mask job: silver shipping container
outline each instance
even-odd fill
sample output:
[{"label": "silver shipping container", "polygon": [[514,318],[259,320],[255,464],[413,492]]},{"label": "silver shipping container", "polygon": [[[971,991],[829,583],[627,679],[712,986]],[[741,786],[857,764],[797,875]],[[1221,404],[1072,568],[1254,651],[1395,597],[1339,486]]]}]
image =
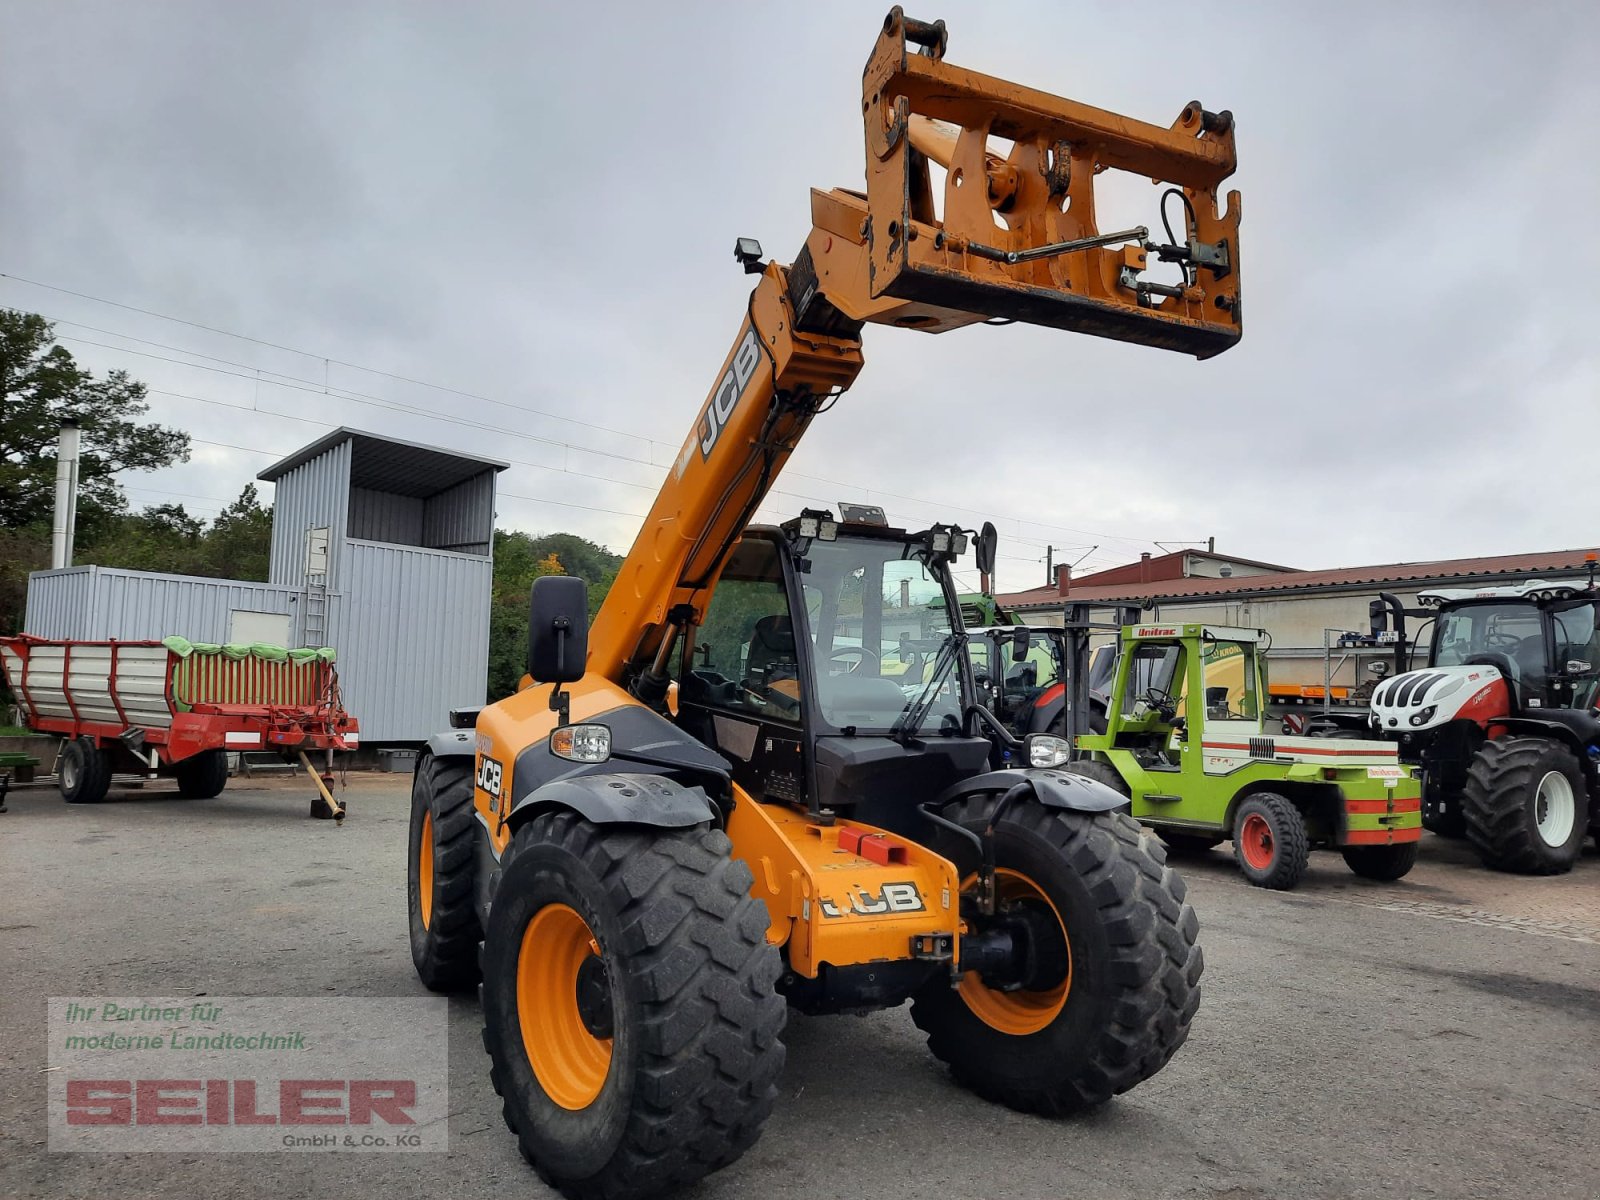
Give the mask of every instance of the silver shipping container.
[{"label": "silver shipping container", "polygon": [[448,709],[485,702],[496,474],[507,465],[342,427],[275,464],[257,477],[276,485],[269,582],[212,579],[82,566],[30,575],[25,631],[42,637],[133,640],[178,635],[200,642],[256,641],[290,645],[332,645],[339,650],[339,674],[345,707],[361,721],[364,742],[416,742],[445,727]]}]

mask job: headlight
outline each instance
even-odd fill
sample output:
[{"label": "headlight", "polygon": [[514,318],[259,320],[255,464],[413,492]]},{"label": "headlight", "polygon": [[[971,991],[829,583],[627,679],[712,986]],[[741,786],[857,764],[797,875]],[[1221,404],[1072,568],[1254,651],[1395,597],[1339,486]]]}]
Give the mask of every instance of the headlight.
[{"label": "headlight", "polygon": [[611,753],[611,732],[608,726],[601,724],[575,724],[558,728],[550,734],[549,744],[552,754],[573,761],[583,763],[600,763],[608,760]]},{"label": "headlight", "polygon": [[1421,726],[1426,724],[1435,714],[1438,706],[1430,705],[1411,716],[1409,720],[1412,726]]},{"label": "headlight", "polygon": [[1065,739],[1049,734],[1035,734],[1028,737],[1026,745],[1028,763],[1032,767],[1053,767],[1062,765],[1070,759],[1072,744]]}]

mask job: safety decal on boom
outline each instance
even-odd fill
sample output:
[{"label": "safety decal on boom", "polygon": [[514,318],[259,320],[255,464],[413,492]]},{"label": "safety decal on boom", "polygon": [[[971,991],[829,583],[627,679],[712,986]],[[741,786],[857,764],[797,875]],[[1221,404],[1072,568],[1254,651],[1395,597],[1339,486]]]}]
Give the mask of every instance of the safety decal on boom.
[{"label": "safety decal on boom", "polygon": [[733,353],[730,365],[714,391],[677,464],[676,476],[681,479],[691,459],[693,447],[698,445],[702,461],[710,456],[762,359],[759,341],[755,328],[750,326]]},{"label": "safety decal on boom", "polygon": [[847,893],[840,905],[825,898],[819,901],[824,918],[836,918],[848,916],[865,916],[925,911],[926,907],[916,885],[911,882],[891,882],[883,885],[880,893],[876,894],[865,888],[857,887],[854,895]]}]

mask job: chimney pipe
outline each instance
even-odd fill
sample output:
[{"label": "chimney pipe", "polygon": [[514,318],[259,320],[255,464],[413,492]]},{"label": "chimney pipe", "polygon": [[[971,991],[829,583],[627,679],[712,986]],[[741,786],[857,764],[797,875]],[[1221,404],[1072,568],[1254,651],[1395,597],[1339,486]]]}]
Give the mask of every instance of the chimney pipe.
[{"label": "chimney pipe", "polygon": [[1071,583],[1071,564],[1062,564],[1055,567],[1055,583],[1058,596],[1063,597],[1069,595]]},{"label": "chimney pipe", "polygon": [[1151,556],[1150,552],[1142,552],[1140,563],[1140,582],[1145,583],[1150,581],[1150,565]]},{"label": "chimney pipe", "polygon": [[61,420],[58,445],[55,504],[52,533],[52,570],[70,566],[73,558],[79,467],[80,430],[76,418],[66,417]]}]

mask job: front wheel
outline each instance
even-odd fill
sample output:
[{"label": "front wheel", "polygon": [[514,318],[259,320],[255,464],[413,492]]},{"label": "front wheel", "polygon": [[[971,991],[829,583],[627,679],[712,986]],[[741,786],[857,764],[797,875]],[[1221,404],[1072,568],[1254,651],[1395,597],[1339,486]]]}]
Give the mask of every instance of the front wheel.
[{"label": "front wheel", "polygon": [[1242,873],[1255,886],[1278,890],[1289,890],[1297,885],[1307,869],[1309,854],[1309,838],[1301,813],[1286,797],[1272,793],[1258,793],[1241,802],[1235,814],[1233,834],[1236,861]]},{"label": "front wheel", "polygon": [[538,816],[517,832],[490,912],[483,953],[484,1041],[504,1116],[524,1155],[545,1181],[576,1200],[611,1200],[663,1193],[688,1185],[735,1160],[755,1142],[775,1100],[787,1006],[776,990],[781,959],[766,937],[770,919],[763,903],[749,894],[754,879],[720,830],[597,826],[565,810]]},{"label": "front wheel", "polygon": [[175,766],[174,772],[180,796],[193,799],[214,798],[224,790],[229,776],[227,754],[224,749],[214,749],[197,754],[183,760]]},{"label": "front wheel", "polygon": [[1414,866],[1418,856],[1418,842],[1409,842],[1382,846],[1364,846],[1348,847],[1343,850],[1343,856],[1351,871],[1364,878],[1386,882],[1398,880],[1408,874]]},{"label": "front wheel", "polygon": [[[956,1080],[976,1093],[1018,1110],[1055,1115],[1090,1108],[1130,1089],[1157,1073],[1183,1044],[1200,1001],[1199,981],[1203,967],[1196,913],[1185,901],[1185,884],[1166,864],[1163,849],[1130,818],[1114,813],[1091,814],[1020,803],[1008,807],[995,827],[996,884],[1003,922],[1026,930],[1031,943],[1027,978],[991,982],[969,970],[954,989],[943,976],[928,983],[914,997],[911,1014],[935,1056],[948,1064]],[[974,797],[945,815],[977,833],[987,827],[998,801],[993,797]],[[965,871],[965,892],[976,888],[976,851],[965,842],[941,847]]]}]

